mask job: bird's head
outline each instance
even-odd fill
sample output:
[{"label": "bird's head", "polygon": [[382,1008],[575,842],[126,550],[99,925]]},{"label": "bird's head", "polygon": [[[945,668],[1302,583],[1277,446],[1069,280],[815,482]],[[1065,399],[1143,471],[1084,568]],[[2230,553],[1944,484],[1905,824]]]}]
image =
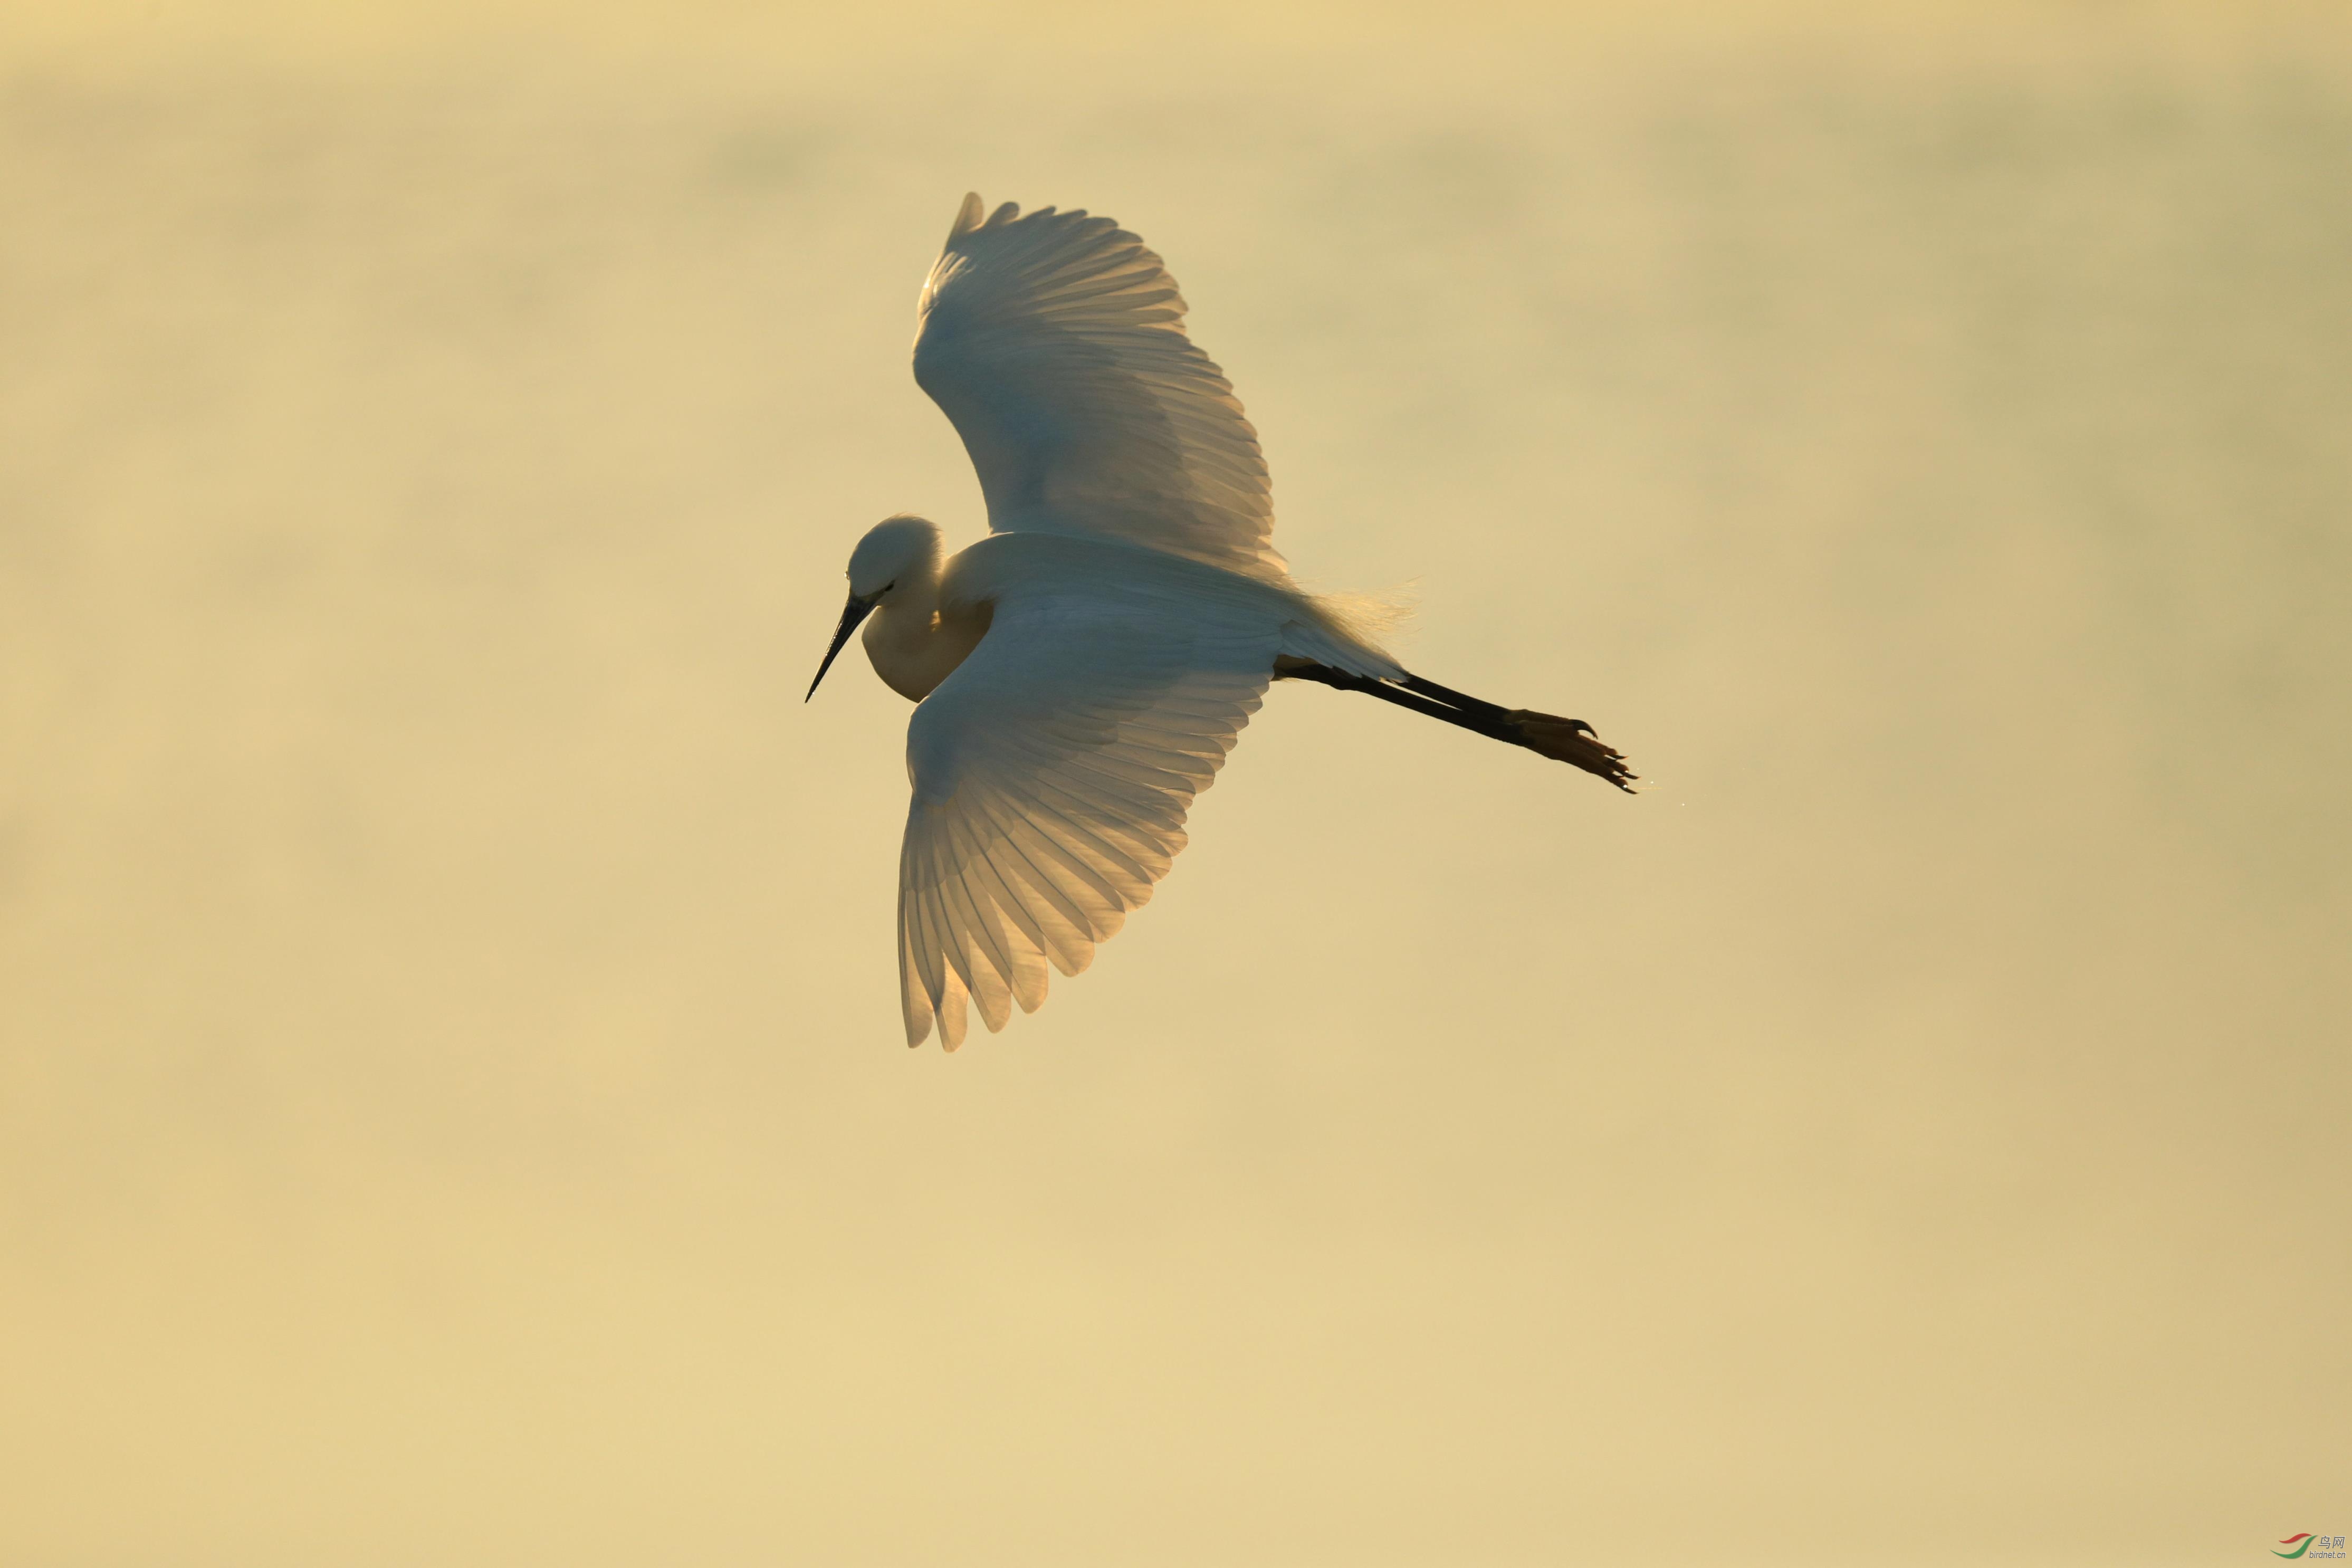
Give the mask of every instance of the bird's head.
[{"label": "bird's head", "polygon": [[864,535],[854,549],[847,566],[851,599],[866,598],[879,603],[898,583],[936,576],[940,551],[940,535],[937,525],[921,517],[900,513],[877,523]]},{"label": "bird's head", "polygon": [[867,616],[897,594],[918,585],[935,585],[940,571],[940,540],[939,528],[927,519],[900,513],[877,523],[864,535],[854,549],[848,563],[849,599],[809,693],[811,698],[841,649]]}]

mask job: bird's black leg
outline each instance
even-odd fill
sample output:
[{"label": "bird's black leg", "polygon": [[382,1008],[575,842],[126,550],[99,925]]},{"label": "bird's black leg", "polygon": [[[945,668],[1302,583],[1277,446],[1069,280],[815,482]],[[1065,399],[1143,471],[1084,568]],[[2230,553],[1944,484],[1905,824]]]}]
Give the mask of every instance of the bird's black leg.
[{"label": "bird's black leg", "polygon": [[1599,741],[1588,723],[1521,709],[1506,709],[1408,674],[1395,681],[1355,675],[1310,660],[1285,655],[1276,660],[1275,678],[1313,680],[1342,690],[1358,691],[1587,771],[1629,794],[1634,775],[1616,750]]}]

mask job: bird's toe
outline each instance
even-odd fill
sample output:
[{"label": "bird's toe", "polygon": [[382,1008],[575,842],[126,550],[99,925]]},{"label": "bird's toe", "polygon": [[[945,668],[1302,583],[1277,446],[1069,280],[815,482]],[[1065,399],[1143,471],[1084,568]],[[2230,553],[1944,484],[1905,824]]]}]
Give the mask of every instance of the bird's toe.
[{"label": "bird's toe", "polygon": [[1548,758],[1566,763],[1595,775],[1627,793],[1633,793],[1630,783],[1639,776],[1631,772],[1620,752],[1599,740],[1589,724],[1526,710],[1513,710],[1507,718],[1519,743]]}]

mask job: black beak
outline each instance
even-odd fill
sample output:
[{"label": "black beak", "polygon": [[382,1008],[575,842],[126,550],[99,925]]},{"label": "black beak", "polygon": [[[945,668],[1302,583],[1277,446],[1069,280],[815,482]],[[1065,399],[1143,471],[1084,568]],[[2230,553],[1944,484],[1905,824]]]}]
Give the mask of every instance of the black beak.
[{"label": "black beak", "polygon": [[851,596],[804,701],[810,699],[843,647],[866,617],[873,611],[880,597],[879,594],[868,598]]}]

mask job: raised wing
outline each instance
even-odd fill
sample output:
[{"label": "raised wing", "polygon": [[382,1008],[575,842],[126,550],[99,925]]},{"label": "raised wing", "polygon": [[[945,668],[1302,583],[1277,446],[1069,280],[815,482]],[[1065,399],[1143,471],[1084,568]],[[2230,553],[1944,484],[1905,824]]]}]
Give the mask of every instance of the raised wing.
[{"label": "raised wing", "polygon": [[1255,433],[1219,367],[1190,342],[1181,326],[1186,306],[1159,257],[1108,218],[1045,208],[1024,216],[1009,202],[983,219],[980,197],[969,194],[920,297],[914,375],[955,425],[980,475],[992,528],[1108,536],[1262,577],[1286,579],[1284,559],[1273,549],[1270,482]]},{"label": "raised wing", "polygon": [[914,792],[902,849],[899,909],[902,1000],[909,1046],[921,1043],[936,1019],[948,1049],[962,1041],[969,997],[992,1031],[1003,1028],[1013,1002],[1033,1012],[1047,993],[1047,963],[1075,976],[1151,892],[1186,841],[1182,825],[1193,795],[1208,786],[1267,687],[1280,634],[1264,619],[1174,612],[1118,595],[1036,594],[999,602],[989,631],[971,657],[917,708],[909,728],[908,765]]}]

